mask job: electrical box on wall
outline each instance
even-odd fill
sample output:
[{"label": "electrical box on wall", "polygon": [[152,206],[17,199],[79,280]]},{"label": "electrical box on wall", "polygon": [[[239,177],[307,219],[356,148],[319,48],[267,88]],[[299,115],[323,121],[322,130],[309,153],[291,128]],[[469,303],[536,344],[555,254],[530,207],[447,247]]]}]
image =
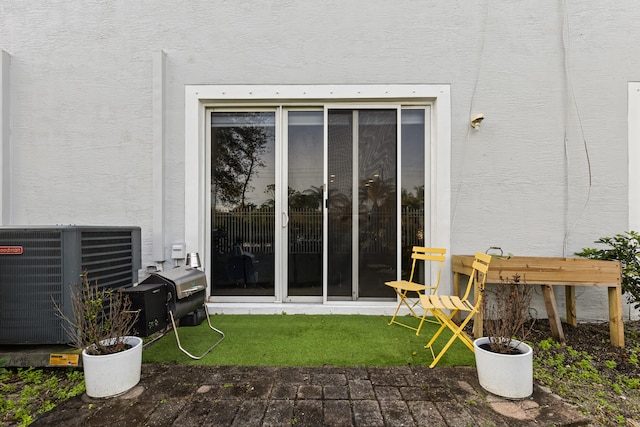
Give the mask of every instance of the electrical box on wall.
[{"label": "electrical box on wall", "polygon": [[186,255],[186,245],[183,243],[177,243],[172,245],[171,256],[172,259],[185,259]]}]

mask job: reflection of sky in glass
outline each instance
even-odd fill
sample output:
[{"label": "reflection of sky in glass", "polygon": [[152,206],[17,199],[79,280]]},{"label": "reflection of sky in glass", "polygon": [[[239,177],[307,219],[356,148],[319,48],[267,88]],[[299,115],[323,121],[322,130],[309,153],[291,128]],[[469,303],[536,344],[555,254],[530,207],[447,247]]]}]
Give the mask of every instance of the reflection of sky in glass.
[{"label": "reflection of sky in glass", "polygon": [[[288,185],[295,191],[301,192],[322,185],[323,171],[323,111],[289,111],[288,116],[288,152],[289,160]],[[231,112],[225,113],[217,112],[212,114],[212,127],[238,127],[256,125],[264,128],[268,137],[265,153],[261,159],[266,166],[258,169],[250,183],[253,188],[247,195],[247,202],[259,206],[273,198],[272,192],[266,192],[269,185],[275,184],[275,114],[271,112],[253,112],[249,113]],[[408,192],[416,194],[415,188],[424,185],[425,167],[424,163],[425,155],[425,109],[403,109],[401,113],[402,135],[402,157],[401,161],[402,187]]]},{"label": "reflection of sky in glass", "polygon": [[212,115],[212,128],[223,127],[232,127],[253,126],[260,125],[264,127],[269,127],[273,128],[275,124],[275,114],[271,112],[214,112]]},{"label": "reflection of sky in glass", "polygon": [[254,188],[248,194],[248,201],[259,207],[266,202],[274,198],[272,192],[267,191],[269,185],[275,185],[275,138],[272,131],[266,147],[266,152],[261,159],[266,166],[258,169],[254,179],[249,184]]},{"label": "reflection of sky in glass", "polygon": [[323,178],[323,111],[291,111],[288,116],[288,154],[289,158],[288,185],[293,190],[301,193],[313,187],[321,187]]},{"label": "reflection of sky in glass", "polygon": [[402,188],[411,193],[416,194],[415,188],[424,185],[425,179],[425,169],[424,165],[425,155],[425,139],[424,135],[425,127],[425,110],[421,109],[403,109],[401,113],[402,151],[401,167],[402,173]]}]

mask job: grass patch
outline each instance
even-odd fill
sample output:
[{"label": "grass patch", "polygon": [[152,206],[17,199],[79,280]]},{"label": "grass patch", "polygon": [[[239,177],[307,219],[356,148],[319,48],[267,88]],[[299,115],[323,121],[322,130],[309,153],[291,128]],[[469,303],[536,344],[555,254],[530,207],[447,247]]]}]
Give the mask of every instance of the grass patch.
[{"label": "grass patch", "polygon": [[[416,336],[414,331],[395,325],[388,325],[390,316],[344,315],[284,315],[214,315],[211,319],[214,326],[225,333],[225,340],[202,360],[192,360],[178,349],[175,337],[172,331],[145,349],[143,355],[143,363],[236,366],[385,366],[428,365],[432,362],[431,352],[423,347],[437,329],[437,325],[425,322],[420,335]],[[200,326],[179,328],[180,340],[183,347],[195,355],[202,354],[217,338],[217,334],[210,330],[205,320]],[[475,364],[473,353],[457,340],[439,362],[437,366],[471,366]],[[437,341],[434,351],[439,351],[451,335],[446,330]],[[407,316],[404,320],[407,324],[415,319]]]},{"label": "grass patch", "polygon": [[[586,415],[597,425],[628,425],[626,419],[638,419],[639,409],[637,403],[640,397],[640,379],[634,369],[620,369],[621,365],[626,365],[625,356],[621,356],[618,362],[592,354],[588,351],[602,354],[598,348],[579,350],[569,345],[564,347],[549,338],[534,345],[534,377],[537,382],[550,388],[564,399],[579,406],[582,412]],[[634,348],[623,350],[610,348],[606,350],[609,357],[619,357],[625,351],[633,355]]]},{"label": "grass patch", "polygon": [[31,368],[19,368],[7,369],[0,367],[0,425],[26,426],[32,423],[38,415],[51,410],[59,403],[84,392],[84,378],[81,370],[70,368],[39,369]]}]

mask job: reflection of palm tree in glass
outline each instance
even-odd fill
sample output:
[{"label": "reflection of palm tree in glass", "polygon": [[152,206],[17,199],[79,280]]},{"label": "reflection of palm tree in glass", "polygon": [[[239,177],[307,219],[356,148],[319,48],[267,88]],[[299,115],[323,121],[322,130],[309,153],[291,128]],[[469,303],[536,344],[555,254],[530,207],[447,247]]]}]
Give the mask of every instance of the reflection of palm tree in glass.
[{"label": "reflection of palm tree in glass", "polygon": [[339,192],[337,189],[330,189],[328,197],[329,197],[329,207],[337,214],[342,215],[351,216],[351,206],[352,202],[350,196],[344,193]]},{"label": "reflection of palm tree in glass", "polygon": [[[310,188],[300,192],[290,187],[288,189],[288,203],[290,209],[302,209],[317,210],[321,209],[322,205],[323,191],[322,186],[317,187],[312,185]],[[265,202],[264,202],[262,206],[267,207],[275,207],[275,184],[269,184],[264,192],[272,197]]]},{"label": "reflection of palm tree in glass", "polygon": [[329,225],[330,246],[329,251],[333,254],[343,254],[350,251],[352,230],[352,201],[349,195],[340,192],[336,189],[329,189],[329,208],[328,215],[330,216]]},{"label": "reflection of palm tree in glass", "polygon": [[386,208],[393,208],[395,200],[395,190],[394,186],[379,177],[377,177],[370,179],[362,179],[359,191],[360,211],[374,211]]},{"label": "reflection of palm tree in glass", "polygon": [[405,188],[402,188],[401,193],[401,206],[414,209],[421,209],[424,205],[424,185],[414,187],[415,194],[411,192]]},{"label": "reflection of palm tree in glass", "polygon": [[309,197],[315,202],[317,207],[322,208],[323,192],[323,187],[321,186],[311,186],[310,188],[303,191],[303,194]]},{"label": "reflection of palm tree in glass", "polygon": [[289,244],[290,252],[295,253],[321,253],[322,231],[322,186],[318,187],[313,186],[301,192],[297,191],[290,187],[288,189],[289,232]]},{"label": "reflection of palm tree in glass", "polygon": [[312,186],[312,187],[301,192],[290,190],[289,193],[289,207],[295,209],[321,210],[322,200],[323,195],[322,191],[322,187],[318,187]]},{"label": "reflection of palm tree in glass", "polygon": [[361,219],[361,227],[360,244],[362,249],[366,252],[379,252],[389,246],[395,247],[393,243],[395,234],[395,216],[394,212],[395,208],[395,190],[394,185],[377,176],[370,179],[365,179],[361,181],[359,193],[359,211],[360,215],[367,215]]},{"label": "reflection of palm tree in glass", "polygon": [[[413,245],[423,245],[423,240],[424,192],[424,185],[414,187],[415,194],[403,187],[401,191],[401,203],[402,209],[401,214],[402,244],[403,250],[409,251]],[[408,258],[408,254],[407,257],[403,257],[403,261]]]}]

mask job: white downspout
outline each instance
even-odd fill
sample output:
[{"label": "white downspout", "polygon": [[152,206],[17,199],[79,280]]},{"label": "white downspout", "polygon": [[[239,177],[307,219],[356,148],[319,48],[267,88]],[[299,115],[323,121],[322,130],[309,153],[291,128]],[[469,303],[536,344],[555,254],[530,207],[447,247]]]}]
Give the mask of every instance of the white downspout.
[{"label": "white downspout", "polygon": [[157,270],[162,271],[162,266],[165,261],[165,193],[164,176],[166,131],[165,127],[165,95],[166,53],[161,50],[153,55],[153,153],[152,157],[153,165],[152,183],[153,215],[152,225],[153,258]]},{"label": "white downspout", "polygon": [[0,51],[0,225],[7,225],[11,224],[11,211],[10,207],[11,195],[11,171],[10,167],[11,163],[10,158],[11,153],[10,110],[10,55],[4,51]]}]

